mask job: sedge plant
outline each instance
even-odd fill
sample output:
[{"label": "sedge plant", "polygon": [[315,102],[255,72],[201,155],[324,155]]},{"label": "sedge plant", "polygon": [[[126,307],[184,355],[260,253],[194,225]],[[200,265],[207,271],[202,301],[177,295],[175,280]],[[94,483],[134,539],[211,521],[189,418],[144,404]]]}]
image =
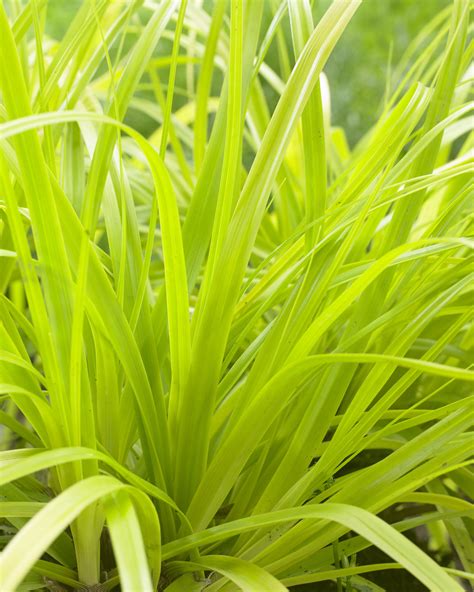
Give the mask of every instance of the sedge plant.
[{"label": "sedge plant", "polygon": [[[472,448],[472,232],[472,133],[470,7],[468,0],[455,0],[420,31],[394,69],[375,125],[352,147],[331,118],[330,90],[323,68],[362,0],[334,0],[318,20],[310,0],[126,0],[84,0],[60,42],[47,36],[48,0],[7,0],[0,8],[0,314],[1,527],[0,586],[2,592],[29,590],[219,591],[278,592],[310,583],[315,589],[380,590],[373,580],[377,573],[408,573],[427,590],[457,592],[469,586],[474,558],[468,529],[472,526],[474,481],[468,461]],[[430,554],[421,549],[415,534],[421,530],[430,538]],[[370,547],[384,553],[385,562],[363,560]],[[436,562],[436,551],[450,553],[448,563]]]}]

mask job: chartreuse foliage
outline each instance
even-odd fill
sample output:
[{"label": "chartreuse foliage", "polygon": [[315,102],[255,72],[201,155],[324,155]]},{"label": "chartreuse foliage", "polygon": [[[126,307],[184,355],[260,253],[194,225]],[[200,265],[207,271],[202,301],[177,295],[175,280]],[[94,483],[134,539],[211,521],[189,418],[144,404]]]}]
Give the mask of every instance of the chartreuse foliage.
[{"label": "chartreuse foliage", "polygon": [[[331,120],[329,89],[322,69],[362,0],[334,0],[320,21],[314,22],[311,1],[84,0],[61,42],[46,38],[47,0],[9,0],[0,7],[0,346],[1,444],[1,590],[70,589],[145,591],[229,590],[276,591],[300,584],[333,580],[339,590],[379,590],[370,577],[380,570],[407,570],[429,590],[459,592],[474,563],[469,534],[474,483],[470,468],[472,409],[472,243],[472,106],[470,102],[469,2],[456,0],[421,31],[395,72],[381,117],[352,150]],[[404,534],[422,525],[430,537],[431,557]],[[386,553],[385,563],[365,563],[356,555],[372,545]],[[432,556],[451,547],[453,561],[442,568]],[[149,121],[147,137],[133,129],[137,115]]]}]

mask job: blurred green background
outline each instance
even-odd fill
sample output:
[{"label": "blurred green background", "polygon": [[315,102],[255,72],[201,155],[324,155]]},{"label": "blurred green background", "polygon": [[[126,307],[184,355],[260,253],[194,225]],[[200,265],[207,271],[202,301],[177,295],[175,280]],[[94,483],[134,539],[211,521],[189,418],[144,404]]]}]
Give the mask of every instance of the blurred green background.
[{"label": "blurred green background", "polygon": [[[396,66],[408,45],[425,25],[442,9],[449,5],[450,0],[364,0],[348,26],[329,61],[325,71],[328,76],[331,89],[333,123],[345,128],[352,143],[361,136],[376,119],[384,96],[389,62]],[[317,3],[326,8],[330,4],[329,0]]]},{"label": "blurred green background", "polygon": [[[338,44],[325,69],[330,83],[332,103],[332,124],[344,127],[351,144],[355,143],[377,118],[384,96],[389,64],[396,65],[407,46],[425,24],[443,8],[449,4],[451,0],[364,0]],[[56,38],[60,39],[83,0],[49,0],[48,6],[47,31]],[[319,18],[332,0],[315,0],[314,5],[315,18]],[[267,27],[271,18],[270,0],[250,0],[266,2],[263,27]]]}]

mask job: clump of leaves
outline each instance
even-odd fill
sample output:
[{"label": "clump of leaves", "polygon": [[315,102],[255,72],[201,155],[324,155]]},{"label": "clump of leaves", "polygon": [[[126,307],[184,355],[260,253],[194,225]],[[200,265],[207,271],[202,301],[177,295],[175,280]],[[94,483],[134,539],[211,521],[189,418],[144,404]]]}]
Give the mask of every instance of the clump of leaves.
[{"label": "clump of leaves", "polygon": [[[472,403],[469,351],[474,339],[471,304],[472,105],[467,102],[471,72],[468,47],[469,3],[457,0],[422,30],[396,71],[379,121],[351,151],[342,129],[332,126],[325,64],[361,0],[335,0],[315,25],[309,0],[254,2],[216,0],[213,4],[182,0],[84,0],[62,41],[56,43],[43,34],[48,2],[35,0],[0,7],[0,348],[2,529],[1,590],[70,589],[142,591],[219,590],[275,591],[331,579],[341,589],[373,589],[369,574],[381,570],[406,570],[432,591],[460,591],[473,563],[469,534],[473,480],[470,470]],[[456,562],[443,568],[401,533],[422,526],[428,530],[433,548],[452,548]],[[419,509],[393,525],[379,518],[380,512],[406,504]],[[359,564],[356,555],[374,545],[394,562]],[[146,138],[131,124],[139,115],[153,126]]]}]

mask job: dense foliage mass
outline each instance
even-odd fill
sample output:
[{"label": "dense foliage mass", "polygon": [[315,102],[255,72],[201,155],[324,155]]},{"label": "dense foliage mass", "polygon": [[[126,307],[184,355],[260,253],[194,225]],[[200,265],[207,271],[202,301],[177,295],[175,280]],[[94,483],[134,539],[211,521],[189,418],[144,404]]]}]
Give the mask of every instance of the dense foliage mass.
[{"label": "dense foliage mass", "polygon": [[[351,150],[343,129],[332,125],[329,87],[322,69],[362,0],[335,0],[316,22],[311,0],[145,0],[84,0],[60,43],[45,35],[48,0],[11,0],[0,6],[0,484],[1,590],[179,591],[398,590],[407,577],[408,589],[453,592],[469,589],[474,557],[468,528],[472,527],[474,479],[468,462],[472,447],[472,247],[472,124],[469,1],[455,0],[420,31],[391,75],[380,119]],[[139,117],[151,131],[145,136],[129,123]]]}]

